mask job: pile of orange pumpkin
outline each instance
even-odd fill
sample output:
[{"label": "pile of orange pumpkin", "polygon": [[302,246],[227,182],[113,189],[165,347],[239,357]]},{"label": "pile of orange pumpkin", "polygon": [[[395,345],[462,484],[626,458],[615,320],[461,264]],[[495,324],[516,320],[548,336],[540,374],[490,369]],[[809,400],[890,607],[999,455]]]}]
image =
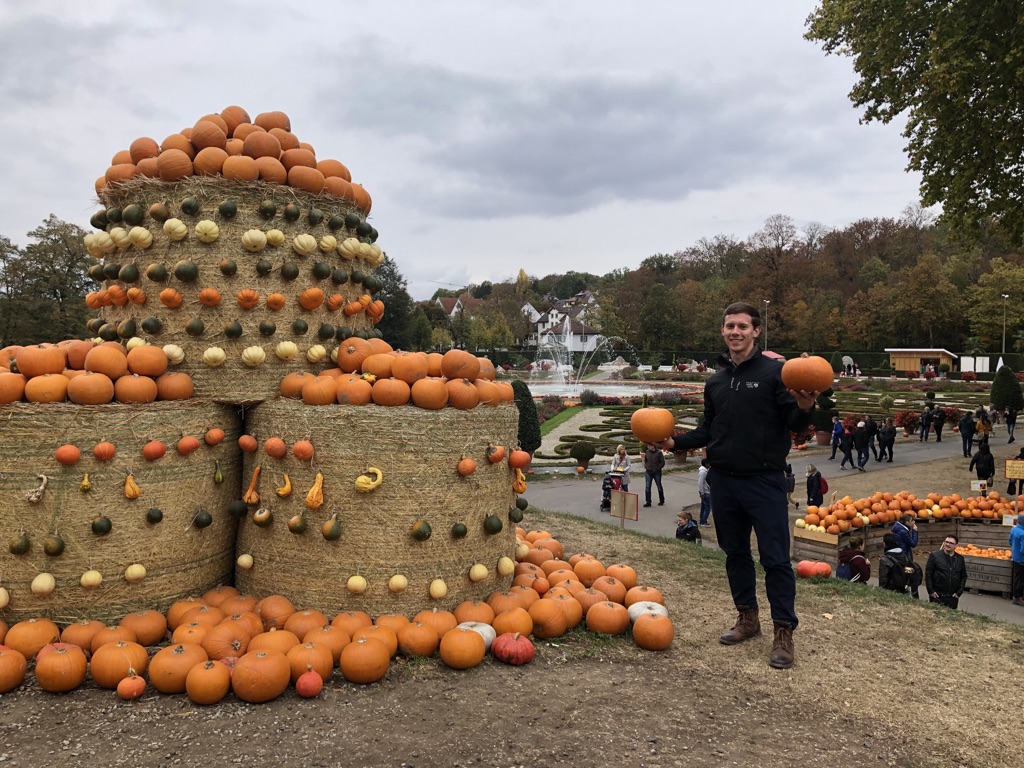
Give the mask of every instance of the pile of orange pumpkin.
[{"label": "pile of orange pumpkin", "polygon": [[958,545],[955,551],[961,555],[994,559],[1007,560],[1011,560],[1011,550],[992,547],[981,547],[971,544]]},{"label": "pile of orange pumpkin", "polygon": [[1004,497],[994,491],[974,497],[964,498],[955,493],[947,495],[931,493],[922,499],[906,491],[891,493],[879,491],[870,496],[855,500],[848,496],[837,500],[826,507],[809,506],[805,516],[797,521],[797,527],[837,534],[868,525],[886,525],[894,522],[905,513],[914,513],[918,519],[942,519],[954,517],[988,519],[1001,519],[1004,514],[1014,514],[1013,500]]},{"label": "pile of orange pumpkin", "polygon": [[142,343],[127,348],[116,342],[96,343],[92,341],[70,340],[52,344],[43,344],[23,347],[11,346],[0,350],[0,404],[24,401],[35,403],[71,402],[84,405],[99,405],[115,401],[121,403],[147,403],[159,400],[180,400],[192,397],[194,390],[193,381],[187,373],[167,371],[170,360],[166,349]]},{"label": "pile of orange pumpkin", "polygon": [[451,611],[433,608],[409,617],[394,612],[373,618],[361,610],[347,610],[330,619],[318,610],[298,610],[288,598],[276,594],[260,600],[223,585],[197,598],[179,599],[164,613],[146,609],[126,615],[116,626],[85,619],[60,628],[48,618],[28,619],[10,627],[0,619],[0,694],[21,686],[33,659],[36,686],[45,691],[67,693],[88,680],[129,700],[141,697],[149,687],[166,694],[183,693],[198,705],[216,704],[231,692],[242,701],[258,703],[274,700],[293,685],[299,697],[316,697],[337,668],[348,683],[368,684],[384,678],[394,657],[439,657],[446,666],[459,670],[475,667],[490,653],[496,660],[519,666],[534,659],[533,639],[556,638],[581,625],[594,632],[616,636],[630,630],[637,645],[648,650],[667,650],[675,634],[659,589],[638,585],[636,571],[625,563],[605,566],[592,555],[577,554],[563,561],[562,544],[545,531],[519,530],[514,585],[480,600],[466,600]]},{"label": "pile of orange pumpkin", "polygon": [[261,181],[286,185],[315,194],[325,193],[350,201],[368,215],[372,204],[370,196],[361,185],[352,183],[349,169],[339,161],[331,159],[317,160],[315,149],[291,132],[291,121],[286,113],[278,111],[260,113],[253,120],[242,107],[229,106],[217,114],[204,115],[192,126],[170,135],[160,143],[149,137],[136,138],[127,149],[116,152],[108,169],[94,184],[98,195],[106,186],[138,177],[158,178],[164,181],[174,182],[194,176],[246,181]]},{"label": "pile of orange pumpkin", "polygon": [[515,400],[511,384],[495,380],[495,367],[488,359],[475,356],[466,351],[454,349],[444,353],[405,352],[393,350],[391,345],[381,339],[352,337],[343,341],[333,353],[337,366],[318,375],[303,371],[290,373],[281,380],[280,393],[283,397],[300,399],[308,405],[327,405],[331,404],[396,406],[410,404],[426,409],[437,410],[448,406],[466,410],[482,404],[494,406]]}]

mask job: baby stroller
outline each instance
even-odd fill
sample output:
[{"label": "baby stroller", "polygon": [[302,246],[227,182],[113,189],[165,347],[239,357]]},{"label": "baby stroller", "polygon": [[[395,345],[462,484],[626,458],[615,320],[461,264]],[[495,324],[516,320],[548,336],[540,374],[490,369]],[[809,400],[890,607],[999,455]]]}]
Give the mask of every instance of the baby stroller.
[{"label": "baby stroller", "polygon": [[610,510],[611,502],[611,491],[616,490],[621,490],[622,479],[623,475],[617,472],[607,471],[604,476],[601,487],[602,495],[600,506],[600,510]]}]

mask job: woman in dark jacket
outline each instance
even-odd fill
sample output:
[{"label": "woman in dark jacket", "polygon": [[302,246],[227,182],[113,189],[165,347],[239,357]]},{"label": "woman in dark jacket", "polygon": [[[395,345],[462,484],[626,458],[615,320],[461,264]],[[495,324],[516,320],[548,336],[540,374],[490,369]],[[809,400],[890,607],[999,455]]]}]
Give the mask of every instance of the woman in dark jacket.
[{"label": "woman in dark jacket", "polygon": [[990,485],[995,472],[995,460],[986,439],[980,445],[978,452],[973,456],[969,466],[969,471],[976,470],[977,478],[985,481]]},{"label": "woman in dark jacket", "polygon": [[852,454],[853,446],[853,433],[851,429],[847,427],[844,430],[840,438],[840,446],[843,456],[840,466],[841,469],[845,469],[848,460],[851,466],[855,468],[856,464]]},{"label": "woman in dark jacket", "polygon": [[823,495],[821,489],[821,474],[813,464],[808,464],[806,471],[806,479],[807,501],[808,507],[813,506],[821,506],[823,503]]},{"label": "woman in dark jacket", "polygon": [[888,457],[887,461],[892,463],[893,457],[893,448],[897,434],[897,430],[893,423],[893,418],[886,418],[879,430],[879,452],[878,461],[881,462],[887,453]]}]

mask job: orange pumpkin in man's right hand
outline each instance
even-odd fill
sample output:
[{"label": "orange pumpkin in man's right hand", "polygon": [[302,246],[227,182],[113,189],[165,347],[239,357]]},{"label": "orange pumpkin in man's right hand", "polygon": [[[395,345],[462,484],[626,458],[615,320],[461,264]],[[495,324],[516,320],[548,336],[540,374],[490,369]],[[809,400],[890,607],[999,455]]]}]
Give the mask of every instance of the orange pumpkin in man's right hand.
[{"label": "orange pumpkin in man's right hand", "polygon": [[636,410],[631,417],[630,426],[635,437],[642,443],[659,443],[672,436],[675,431],[675,417],[671,411],[663,408],[647,407]]}]

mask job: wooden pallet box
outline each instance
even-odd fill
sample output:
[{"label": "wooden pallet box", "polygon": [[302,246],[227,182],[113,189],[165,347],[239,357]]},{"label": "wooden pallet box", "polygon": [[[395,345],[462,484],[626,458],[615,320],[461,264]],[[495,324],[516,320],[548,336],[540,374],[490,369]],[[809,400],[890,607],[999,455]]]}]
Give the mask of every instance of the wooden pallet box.
[{"label": "wooden pallet box", "polygon": [[967,576],[966,588],[972,592],[983,591],[1001,593],[1004,597],[1009,596],[1011,588],[1011,561],[992,558],[965,556]]},{"label": "wooden pallet box", "polygon": [[[851,537],[858,535],[864,539],[864,552],[872,564],[872,572],[876,572],[876,565],[884,552],[883,538],[891,529],[891,525],[870,526],[835,535],[798,528],[794,529],[792,543],[792,555],[795,560],[817,560],[829,563],[835,571],[838,565],[838,552],[848,545]],[[945,536],[957,531],[957,519],[930,520],[918,522],[918,542],[916,560],[925,562],[929,553],[940,548]]]},{"label": "wooden pallet box", "polygon": [[1001,520],[996,520],[989,522],[960,520],[958,535],[960,544],[972,544],[979,547],[989,547],[1008,548],[1009,535],[1013,527],[1001,525]]}]

